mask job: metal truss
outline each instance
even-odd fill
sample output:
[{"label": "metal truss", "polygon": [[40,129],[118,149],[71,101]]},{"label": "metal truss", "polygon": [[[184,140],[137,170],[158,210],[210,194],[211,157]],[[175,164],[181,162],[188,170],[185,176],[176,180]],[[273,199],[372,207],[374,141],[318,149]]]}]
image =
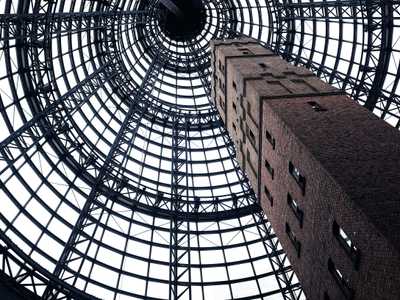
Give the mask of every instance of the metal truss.
[{"label": "metal truss", "polygon": [[[80,255],[73,252],[77,244],[86,246],[86,254],[90,245],[90,239],[79,235],[79,232],[84,229],[92,231],[93,236],[97,229],[97,222],[92,219],[92,214],[99,213],[101,214],[108,201],[113,200],[108,198],[104,203],[101,200],[101,194],[98,187],[102,184],[107,186],[111,190],[117,193],[123,189],[126,182],[119,169],[115,175],[115,170],[110,167],[111,161],[116,161],[123,166],[126,162],[126,154],[130,146],[128,142],[135,138],[143,113],[147,108],[146,102],[142,100],[146,94],[153,86],[156,78],[154,74],[158,74],[159,70],[162,66],[162,62],[153,61],[143,81],[142,85],[132,97],[128,111],[116,137],[104,162],[93,185],[89,195],[67,242],[53,273],[54,276],[59,277],[65,281],[69,281],[73,278],[72,285],[75,284],[77,275],[64,270],[68,268],[68,263],[81,260],[80,269],[84,260]],[[57,296],[58,290],[55,295],[52,288],[44,290],[43,299],[59,299]]]},{"label": "metal truss", "polygon": [[[186,295],[192,300],[191,290],[189,286],[178,286],[179,279],[191,282],[190,273],[191,262],[189,249],[190,249],[189,223],[179,219],[178,217],[174,217],[171,221],[170,250],[170,295],[169,299],[180,299]],[[173,199],[171,203],[171,210],[176,212],[187,211],[183,206],[184,205],[181,200],[183,195],[187,193],[187,188],[189,179],[188,175],[188,165],[187,163],[189,154],[187,150],[188,132],[188,120],[184,119],[182,120],[175,118],[172,130],[172,161],[171,192]],[[200,199],[195,199],[193,207],[188,209],[198,212]]]},{"label": "metal truss", "polygon": [[[3,284],[15,290],[16,294],[29,299],[43,299],[37,295],[42,295],[41,290],[46,287],[54,287],[59,293],[59,299],[97,299],[94,297],[86,294],[60,280],[56,281],[56,280],[49,281],[48,271],[28,258],[21,250],[14,246],[12,247],[2,244],[5,242],[9,245],[13,245],[12,241],[2,234],[2,243],[0,247],[0,274]],[[11,248],[16,249],[15,252]]]},{"label": "metal truss", "polygon": [[[268,44],[291,63],[304,65],[326,81],[344,90],[354,99],[397,128],[400,126],[399,117],[399,103],[396,90],[397,82],[397,72],[388,75],[389,66],[391,62],[397,66],[398,57],[396,43],[393,39],[393,32],[397,30],[396,18],[399,4],[397,1],[351,0],[347,1],[312,1],[308,2],[275,1],[273,8],[275,15],[273,22],[274,36]],[[347,39],[346,30],[352,31],[351,39]],[[320,24],[325,32],[320,33],[317,28]],[[330,43],[335,46],[329,51]]]},{"label": "metal truss", "polygon": [[202,1],[207,19],[202,32],[188,40],[173,40],[164,32],[165,20],[162,11],[171,6],[169,1],[143,0],[22,1],[18,0],[0,0],[0,222],[0,275],[9,287],[33,298],[54,299],[124,299],[208,299],[213,296],[222,299],[305,299],[301,286],[269,222],[263,214],[248,180],[235,158],[236,150],[211,98],[210,40],[251,36],[293,64],[304,65],[324,80],[347,92],[352,98],[395,127],[399,128],[400,106],[398,91],[400,52],[397,36],[400,3],[396,1],[352,0],[345,1],[219,0]]}]

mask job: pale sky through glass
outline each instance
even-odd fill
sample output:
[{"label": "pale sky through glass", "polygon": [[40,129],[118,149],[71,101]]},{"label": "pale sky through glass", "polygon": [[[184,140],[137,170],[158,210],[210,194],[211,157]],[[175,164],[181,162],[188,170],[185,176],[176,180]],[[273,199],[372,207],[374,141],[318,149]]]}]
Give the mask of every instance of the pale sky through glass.
[{"label": "pale sky through glass", "polygon": [[[119,20],[115,27],[105,29],[106,33],[115,37],[120,62],[130,80],[117,93],[112,80],[106,80],[98,87],[87,85],[92,93],[66,113],[66,109],[59,114],[68,130],[58,132],[58,139],[71,150],[65,158],[61,156],[51,139],[28,131],[7,156],[12,160],[0,160],[0,180],[3,184],[0,194],[0,229],[25,255],[49,272],[53,272],[90,193],[96,178],[126,117],[134,93],[151,67],[154,53],[163,48],[177,70],[161,67],[144,99],[159,107],[153,118],[137,117],[133,122],[136,132],[127,135],[123,162],[111,161],[112,177],[128,180],[115,197],[106,187],[96,197],[97,209],[91,213],[78,238],[79,243],[72,247],[69,261],[58,277],[80,290],[103,299],[167,299],[169,294],[171,227],[171,183],[173,179],[173,137],[177,134],[182,139],[184,176],[182,180],[185,190],[182,195],[183,213],[191,214],[198,196],[201,203],[200,214],[231,211],[233,206],[232,195],[238,196],[241,212],[255,204],[256,199],[234,156],[229,136],[220,121],[207,89],[211,76],[209,41],[214,38],[224,38],[235,32],[258,39],[274,48],[277,44],[275,12],[270,1],[252,0],[233,0],[235,8],[225,6],[224,1],[204,1],[207,12],[207,25],[196,41],[175,43],[163,35],[138,37],[137,25],[130,19]],[[189,249],[190,269],[179,281],[180,288],[190,285],[193,299],[260,299],[283,299],[272,256],[291,272],[290,264],[269,223],[259,211],[250,211],[221,220],[187,220],[183,222],[180,234],[188,234],[185,246]],[[305,64],[324,79],[354,95],[365,63],[365,19],[358,15],[339,20],[332,12],[328,27],[324,18],[296,21],[292,52],[294,63]],[[56,101],[98,73],[102,66],[92,23],[87,29],[63,29],[61,34],[51,33],[49,57],[39,53],[37,59],[51,62],[51,70],[44,80],[55,88],[49,95],[49,101]],[[0,142],[4,140],[34,117],[33,107],[23,84],[15,37],[8,38],[4,29],[0,37]],[[395,18],[392,54],[383,92],[386,96],[398,94],[397,77],[400,46],[398,24]],[[90,12],[96,9],[92,1],[57,1],[53,12]],[[398,126],[399,110],[382,98],[373,112],[394,126]],[[16,14],[19,0],[0,0],[0,14]],[[138,0],[124,1],[120,11],[138,10]],[[153,33],[160,29],[157,20],[152,20],[146,30]],[[181,126],[196,125],[193,130],[181,129],[178,134],[169,123]],[[85,172],[78,172],[74,165],[85,165]],[[233,15],[238,19],[234,26],[227,18]],[[156,196],[161,194],[164,201],[156,205]],[[357,99],[362,104],[367,99],[361,93]],[[342,78],[351,78],[344,88]],[[144,47],[146,41],[153,46],[150,50]],[[42,109],[49,103],[38,102]],[[293,285],[297,286],[298,281],[294,274]],[[75,98],[67,104],[74,106]],[[336,77],[329,77],[333,69]],[[154,211],[145,209],[156,206]]]}]

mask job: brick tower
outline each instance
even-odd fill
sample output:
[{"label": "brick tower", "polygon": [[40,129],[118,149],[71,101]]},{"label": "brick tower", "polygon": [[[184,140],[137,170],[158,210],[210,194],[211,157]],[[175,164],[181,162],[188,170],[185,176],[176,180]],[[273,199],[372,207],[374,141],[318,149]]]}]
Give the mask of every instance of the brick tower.
[{"label": "brick tower", "polygon": [[291,65],[251,39],[213,41],[212,46],[213,83],[212,92],[216,105],[236,145],[238,160],[247,174],[260,201],[295,269],[309,299],[400,299],[400,136],[399,132],[347,97],[339,90],[321,81],[305,68]]}]

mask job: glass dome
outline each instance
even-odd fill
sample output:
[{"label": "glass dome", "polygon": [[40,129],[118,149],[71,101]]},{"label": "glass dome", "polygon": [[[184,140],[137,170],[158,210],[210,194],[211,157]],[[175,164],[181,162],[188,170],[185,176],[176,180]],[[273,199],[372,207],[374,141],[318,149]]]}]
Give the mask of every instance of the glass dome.
[{"label": "glass dome", "polygon": [[211,65],[209,44],[211,40],[253,37],[292,63],[305,65],[324,80],[344,90],[355,100],[395,127],[399,128],[398,73],[398,4],[394,2],[372,1],[337,1],[195,0],[189,1],[157,0],[104,0],[44,1],[0,0],[0,126],[0,239],[1,271],[37,296],[46,299],[144,299],[304,299],[301,286],[269,222],[263,214],[248,180],[236,161],[234,146],[210,96]]}]

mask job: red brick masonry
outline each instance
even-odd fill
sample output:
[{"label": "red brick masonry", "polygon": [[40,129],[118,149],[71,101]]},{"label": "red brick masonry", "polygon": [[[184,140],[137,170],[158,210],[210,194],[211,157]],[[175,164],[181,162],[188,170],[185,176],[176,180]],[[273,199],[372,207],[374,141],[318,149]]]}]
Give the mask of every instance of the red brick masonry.
[{"label": "red brick masonry", "polygon": [[[400,133],[334,88],[318,79],[309,70],[291,65],[250,39],[212,41],[213,88],[213,99],[236,145],[239,161],[248,175],[261,203],[298,275],[308,299],[400,299]],[[345,243],[346,235],[351,242]]]}]

